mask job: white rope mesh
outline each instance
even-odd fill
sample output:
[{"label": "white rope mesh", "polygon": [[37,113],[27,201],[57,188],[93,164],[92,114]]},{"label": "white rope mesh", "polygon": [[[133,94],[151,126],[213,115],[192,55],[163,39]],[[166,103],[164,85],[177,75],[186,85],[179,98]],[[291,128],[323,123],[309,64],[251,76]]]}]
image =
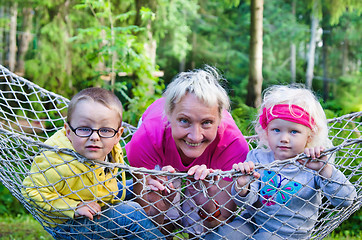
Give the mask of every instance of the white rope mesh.
[{"label": "white rope mesh", "polygon": [[[66,110],[69,100],[39,87],[31,82],[12,73],[0,65],[0,180],[25,207],[45,228],[57,226],[57,229],[64,229],[68,238],[79,233],[86,239],[130,238],[137,235],[141,240],[145,232],[150,233],[158,227],[163,228],[166,239],[207,239],[208,233],[213,232],[216,239],[228,238],[219,234],[216,227],[210,227],[205,221],[201,221],[197,213],[203,205],[196,205],[192,198],[193,189],[211,199],[215,199],[219,193],[234,183],[234,180],[227,186],[220,187],[218,183],[222,177],[236,178],[242,174],[233,170],[227,171],[215,171],[205,182],[192,180],[184,173],[169,173],[141,168],[135,168],[125,164],[90,161],[70,149],[63,149],[47,145],[42,142],[47,139],[64,125]],[[72,164],[73,160],[88,163],[89,169],[83,173],[73,172],[74,178],[84,179],[79,175],[110,172],[111,178],[120,183],[124,172],[128,179],[135,179],[135,183],[142,183],[145,179],[135,177],[141,175],[167,176],[169,184],[171,181],[176,188],[176,196],[167,212],[161,211],[165,218],[164,225],[158,224],[145,228],[143,232],[133,232],[131,227],[121,236],[116,236],[114,229],[120,228],[127,229],[128,227],[121,226],[114,215],[108,217],[107,212],[110,208],[118,212],[117,204],[111,204],[107,199],[114,199],[117,203],[118,192],[110,192],[100,198],[94,195],[94,189],[99,185],[107,186],[109,179],[90,184],[83,181],[83,188],[75,190],[70,188],[71,177],[61,177],[54,181],[60,175],[57,169],[61,167],[68,167],[69,171],[73,171]],[[346,176],[347,181],[339,184],[343,186],[351,183],[356,190],[357,197],[353,199],[344,198],[340,199],[342,203],[350,199],[348,206],[331,206],[331,199],[338,199],[340,188],[323,196],[319,209],[315,214],[318,219],[309,231],[309,239],[320,239],[326,236],[362,206],[362,192],[361,188],[362,170],[361,151],[362,111],[340,117],[329,121],[330,135],[335,147],[327,150],[325,154],[329,156],[336,155],[333,166]],[[77,219],[73,221],[74,226],[80,224],[83,229],[89,229],[86,233],[76,228],[70,233],[69,228],[69,216],[67,212],[74,212],[74,208],[69,204],[63,209],[58,209],[52,205],[57,201],[61,201],[65,198],[75,199],[80,198],[81,191],[88,191],[90,198],[103,206],[100,215],[113,224],[108,228],[104,228],[96,221],[84,223]],[[252,220],[252,216],[245,215],[245,209],[252,208],[255,215],[263,210],[245,201],[236,211],[230,211],[230,217],[222,222],[231,226],[230,231],[245,231],[241,227],[230,224],[236,215],[240,216],[249,224],[253,225],[253,232],[245,234],[252,239],[254,233],[261,229],[271,235],[279,229],[268,229],[263,225],[259,225]],[[306,157],[302,154],[295,158],[282,161],[276,161],[268,165],[260,165],[256,166],[257,171],[272,170],[282,179],[281,171],[291,165],[297,165],[295,160]],[[45,169],[33,162],[35,156],[43,155],[46,159],[50,151],[64,161],[61,165],[53,165],[49,159],[49,167]],[[280,192],[303,201],[304,205],[313,204],[312,200],[301,199],[295,192],[292,196],[285,191],[282,186],[274,186],[274,195],[269,199],[265,200],[267,204],[278,204],[273,200]],[[50,168],[54,169],[51,179],[47,179],[47,186],[38,187],[34,174],[41,174],[46,178],[46,173]],[[130,139],[136,128],[124,122],[125,131],[120,143],[122,147]],[[56,194],[51,201],[41,195],[45,192],[60,188],[69,190],[66,195]],[[297,232],[301,230],[303,224],[294,226],[292,221],[287,219],[280,222],[280,226],[287,226]],[[131,201],[120,202],[133,207],[131,203],[151,190],[144,189],[139,196],[133,195]],[[208,191],[211,186],[218,186],[218,190],[214,197],[209,196]],[[311,220],[302,212],[293,212],[294,217],[304,216],[307,220]],[[24,186],[24,178],[30,179],[33,187]],[[30,194],[32,190],[37,191],[42,200],[38,199]],[[308,171],[313,174],[316,173],[298,164],[301,171]],[[38,172],[30,171],[32,164],[40,169]],[[286,205],[280,205],[280,212],[290,208]],[[140,213],[140,209],[135,205],[132,211]],[[275,220],[274,216],[265,212],[266,217]],[[234,195],[230,195],[230,201],[238,201]],[[158,201],[171,201],[166,197],[161,197]],[[119,212],[119,215],[127,217],[132,215]],[[157,201],[148,203],[156,208]],[[249,144],[255,137],[247,137]],[[303,185],[301,189],[308,189],[308,185]],[[220,206],[224,210],[228,202]],[[132,183],[125,188],[132,188]],[[254,182],[262,182],[261,178]],[[319,188],[311,190],[319,192]]]}]

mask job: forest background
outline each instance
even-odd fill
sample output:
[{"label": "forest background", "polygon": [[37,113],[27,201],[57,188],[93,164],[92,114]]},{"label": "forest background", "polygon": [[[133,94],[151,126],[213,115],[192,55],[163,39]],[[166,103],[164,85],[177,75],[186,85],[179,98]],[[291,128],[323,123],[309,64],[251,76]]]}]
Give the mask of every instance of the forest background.
[{"label": "forest background", "polygon": [[[232,101],[231,113],[244,135],[253,135],[252,122],[261,98],[262,90],[273,84],[301,83],[311,88],[318,96],[329,118],[362,110],[361,55],[361,20],[362,2],[357,0],[307,0],[303,1],[289,0],[228,0],[224,1],[212,0],[55,0],[1,0],[0,5],[0,64],[46,89],[69,98],[83,88],[91,86],[99,86],[111,89],[119,96],[125,106],[124,121],[135,125],[145,109],[156,99],[160,97],[165,87],[177,73],[203,67],[205,64],[217,67],[226,80],[224,84]],[[16,218],[29,223],[26,212],[4,187],[0,184],[0,217],[10,224]],[[361,209],[332,234],[340,239],[361,236],[362,214]]]}]

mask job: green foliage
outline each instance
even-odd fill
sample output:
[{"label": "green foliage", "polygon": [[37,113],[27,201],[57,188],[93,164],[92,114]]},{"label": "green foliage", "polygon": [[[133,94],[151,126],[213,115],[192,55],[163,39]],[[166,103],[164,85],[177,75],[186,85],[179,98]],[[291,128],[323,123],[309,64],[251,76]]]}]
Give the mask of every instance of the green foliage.
[{"label": "green foliage", "polygon": [[353,214],[349,219],[344,221],[337,229],[333,231],[330,235],[332,239],[362,239],[362,232],[361,228],[362,216],[362,211],[360,208],[360,210]]},{"label": "green foliage", "polygon": [[4,215],[6,214],[15,216],[19,214],[24,214],[26,211],[20,202],[14,197],[12,195],[10,192],[4,185],[0,184],[0,215]]},{"label": "green foliage", "polygon": [[[290,83],[291,76],[290,69],[290,48],[292,43],[298,45],[298,43],[307,40],[306,37],[310,37],[305,33],[308,33],[308,25],[297,20],[296,16],[293,16],[291,4],[287,4],[283,1],[273,0],[264,6],[264,15],[269,17],[264,19],[263,24],[263,69],[264,85],[281,84],[285,84]],[[304,73],[299,73],[299,78]],[[305,59],[299,59],[304,63]],[[302,67],[297,69],[303,69],[303,65]],[[300,62],[296,63],[300,65]]]},{"label": "green foliage", "polygon": [[[128,100],[127,109],[123,114],[124,120],[133,125],[133,126],[137,126],[139,119],[147,108],[153,102],[157,99],[160,98],[165,87],[162,80],[159,80],[159,82],[154,82],[154,84],[150,86],[150,85],[146,83],[140,84],[133,88],[132,89],[133,98]],[[150,87],[153,88],[153,95],[146,94],[150,92]]]},{"label": "green foliage", "polygon": [[243,134],[245,136],[251,136],[255,134],[254,127],[254,122],[256,118],[257,114],[257,109],[255,108],[250,107],[243,103],[236,103],[231,112],[236,124]]},{"label": "green foliage", "polygon": [[336,111],[340,115],[346,114],[351,112],[355,112],[362,111],[362,95],[360,94],[362,86],[361,77],[360,72],[353,75],[343,76],[338,80],[338,86],[335,90],[335,99],[326,103],[325,106],[327,108]]},{"label": "green foliage", "polygon": [[162,53],[169,57],[174,57],[180,61],[185,58],[191,49],[191,45],[188,39],[192,31],[191,27],[197,20],[197,15],[198,5],[196,0],[174,0],[176,1],[159,0],[156,12],[155,13],[155,19],[152,25],[153,30],[155,34],[155,38],[160,42],[163,42],[158,46],[161,48],[160,53]]}]

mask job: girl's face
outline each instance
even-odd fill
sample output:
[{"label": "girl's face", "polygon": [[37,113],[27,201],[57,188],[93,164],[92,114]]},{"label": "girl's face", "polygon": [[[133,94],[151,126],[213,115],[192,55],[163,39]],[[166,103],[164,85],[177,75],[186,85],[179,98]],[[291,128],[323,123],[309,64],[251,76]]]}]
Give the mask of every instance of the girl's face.
[{"label": "girl's face", "polygon": [[81,127],[88,127],[93,129],[106,128],[111,128],[119,131],[111,138],[101,138],[95,130],[89,137],[80,137],[75,134],[67,123],[65,124],[66,134],[76,151],[85,157],[91,160],[99,160],[103,161],[108,153],[110,153],[114,145],[118,143],[124,129],[118,125],[120,125],[120,117],[117,111],[109,108],[100,103],[88,100],[81,100],[76,106],[73,113],[71,122],[69,123],[73,129]]},{"label": "girl's face", "polygon": [[216,138],[218,126],[221,120],[219,115],[218,106],[213,106],[211,107],[206,105],[202,102],[193,94],[188,93],[183,97],[179,103],[177,103],[172,113],[168,114],[168,119],[171,125],[172,136],[176,144],[179,153],[184,164],[189,164],[196,158],[202,155],[205,150],[214,140]]},{"label": "girl's face", "polygon": [[267,129],[267,137],[268,143],[270,148],[274,153],[275,160],[283,160],[294,157],[299,154],[303,152],[307,144],[310,139],[311,132],[310,128],[301,124],[296,123],[280,119],[274,119],[268,124]]}]

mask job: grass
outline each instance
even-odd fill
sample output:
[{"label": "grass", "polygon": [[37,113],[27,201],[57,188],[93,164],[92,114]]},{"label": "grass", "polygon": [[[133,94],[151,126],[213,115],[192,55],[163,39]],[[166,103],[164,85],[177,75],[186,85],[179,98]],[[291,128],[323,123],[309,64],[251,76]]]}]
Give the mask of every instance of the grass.
[{"label": "grass", "polygon": [[[0,216],[0,240],[31,240],[35,239],[44,240],[49,240],[53,239],[42,227],[31,215],[26,214],[22,215],[18,215],[17,217],[7,216]],[[328,237],[324,240],[362,240],[362,235],[356,236],[351,236],[346,230],[342,233],[337,234],[333,233]]]},{"label": "grass", "polygon": [[31,215],[23,214],[25,215],[20,215],[16,217],[10,216],[0,216],[0,240],[32,240],[36,239],[43,240],[49,240],[53,239],[50,234],[47,233],[40,224],[40,223],[35,220]]}]

